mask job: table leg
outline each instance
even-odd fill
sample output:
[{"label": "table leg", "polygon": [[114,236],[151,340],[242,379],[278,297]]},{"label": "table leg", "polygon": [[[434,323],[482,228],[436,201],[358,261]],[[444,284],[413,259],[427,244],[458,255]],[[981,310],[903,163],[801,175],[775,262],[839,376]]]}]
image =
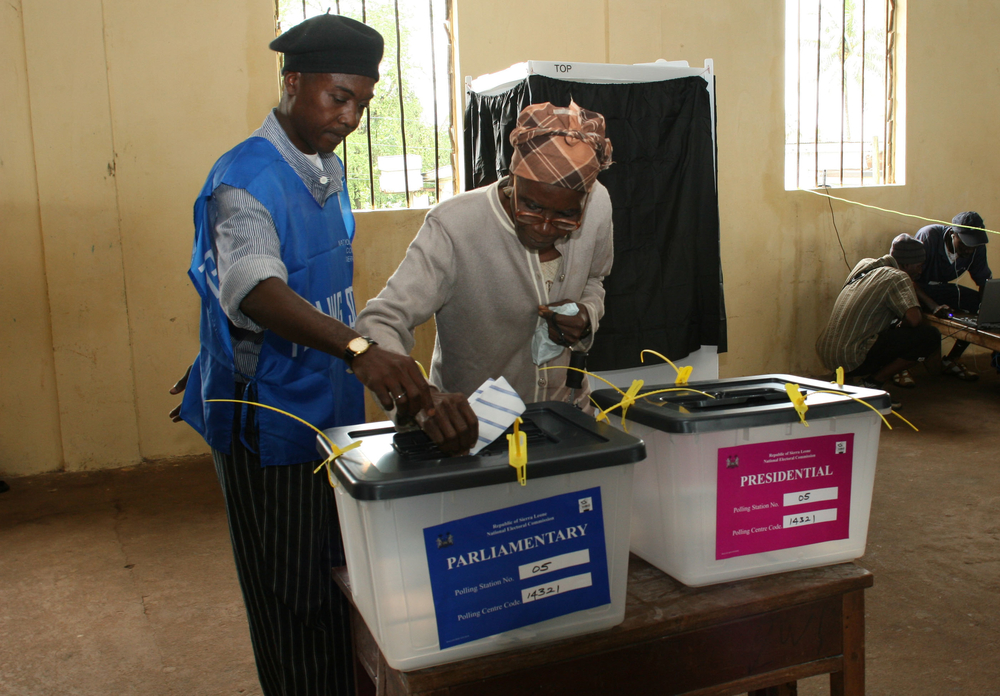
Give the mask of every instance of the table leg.
[{"label": "table leg", "polygon": [[865,637],[864,632],[865,618],[863,589],[844,594],[842,615],[843,627],[843,671],[830,674],[831,696],[865,696]]},{"label": "table leg", "polygon": [[355,696],[377,696],[377,690],[376,685],[355,652],[354,667],[355,691]]}]

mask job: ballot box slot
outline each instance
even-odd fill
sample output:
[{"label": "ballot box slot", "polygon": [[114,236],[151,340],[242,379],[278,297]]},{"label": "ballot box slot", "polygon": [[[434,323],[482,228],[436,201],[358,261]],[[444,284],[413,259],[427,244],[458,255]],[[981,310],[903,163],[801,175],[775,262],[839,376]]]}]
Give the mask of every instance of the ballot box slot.
[{"label": "ballot box slot", "polygon": [[[392,442],[392,447],[405,461],[412,462],[436,460],[443,459],[447,457],[430,438],[424,431],[408,431],[394,434]],[[548,434],[530,418],[525,418],[520,426],[520,430],[526,434],[528,447],[559,442],[556,438]],[[506,437],[502,436],[481,451],[481,456],[489,456],[506,452],[508,446]],[[514,432],[512,425],[505,434]]]},{"label": "ballot box slot", "polygon": [[788,396],[784,389],[764,388],[754,388],[752,389],[737,389],[721,391],[707,391],[708,396],[696,393],[673,393],[654,395],[646,398],[654,405],[668,405],[684,408],[691,412],[730,409],[736,407],[748,407],[788,402]]}]

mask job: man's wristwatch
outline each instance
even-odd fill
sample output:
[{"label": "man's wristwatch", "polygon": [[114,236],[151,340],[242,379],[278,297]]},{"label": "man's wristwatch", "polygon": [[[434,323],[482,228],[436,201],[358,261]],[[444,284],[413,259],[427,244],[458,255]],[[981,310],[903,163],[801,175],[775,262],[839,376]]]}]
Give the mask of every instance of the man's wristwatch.
[{"label": "man's wristwatch", "polygon": [[378,343],[368,336],[359,336],[352,339],[347,345],[344,352],[344,359],[349,366],[354,358],[366,352],[372,346]]}]

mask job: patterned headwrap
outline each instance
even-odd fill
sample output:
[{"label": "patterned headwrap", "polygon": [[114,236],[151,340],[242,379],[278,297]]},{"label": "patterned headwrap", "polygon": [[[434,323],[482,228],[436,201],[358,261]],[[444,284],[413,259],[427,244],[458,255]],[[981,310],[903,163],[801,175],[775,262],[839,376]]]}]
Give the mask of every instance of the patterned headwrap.
[{"label": "patterned headwrap", "polygon": [[528,179],[583,192],[589,192],[599,172],[611,166],[612,145],[605,135],[605,121],[601,114],[582,109],[573,100],[568,107],[557,107],[550,103],[535,104],[525,107],[518,116],[517,123],[510,136],[510,141],[514,148],[510,169],[511,173]]}]

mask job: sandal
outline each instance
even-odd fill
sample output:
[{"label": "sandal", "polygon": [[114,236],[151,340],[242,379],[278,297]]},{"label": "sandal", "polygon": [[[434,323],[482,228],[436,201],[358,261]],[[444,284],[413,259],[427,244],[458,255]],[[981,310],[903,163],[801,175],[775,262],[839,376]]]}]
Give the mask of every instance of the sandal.
[{"label": "sandal", "polygon": [[978,373],[968,369],[965,365],[957,361],[953,361],[946,358],[942,360],[942,369],[945,374],[951,375],[963,381],[976,381],[979,377]]},{"label": "sandal", "polygon": [[886,390],[884,383],[877,382],[869,376],[861,379],[859,383],[863,388],[884,391],[890,398],[891,408],[896,410],[900,409],[902,405],[899,399]]},{"label": "sandal", "polygon": [[908,371],[909,370],[903,370],[892,377],[893,383],[900,387],[909,389],[913,388],[917,385]]}]

